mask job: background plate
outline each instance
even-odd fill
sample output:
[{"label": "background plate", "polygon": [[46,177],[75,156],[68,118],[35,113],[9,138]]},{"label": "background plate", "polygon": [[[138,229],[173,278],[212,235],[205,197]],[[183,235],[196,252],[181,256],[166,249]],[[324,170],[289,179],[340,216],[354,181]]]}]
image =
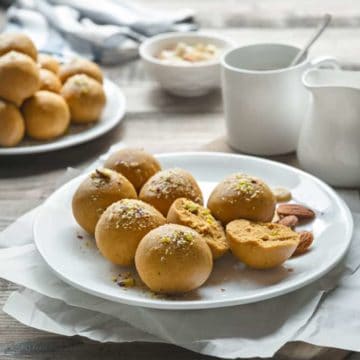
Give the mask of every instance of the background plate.
[{"label": "background plate", "polygon": [[[221,307],[255,302],[281,295],[299,288],[319,278],[335,266],[345,254],[350,244],[352,232],[352,217],[347,207],[333,190],[317,178],[292,167],[268,160],[247,156],[212,153],[176,153],[156,156],[164,168],[179,167],[189,170],[199,182],[206,200],[216,183],[229,174],[240,171],[262,177],[271,187],[280,186],[290,189],[296,202],[304,203],[316,211],[316,220],[302,228],[314,231],[315,241],[310,251],[304,255],[290,259],[283,266],[267,271],[259,271],[246,268],[230,254],[216,261],[213,272],[208,280],[200,289],[178,297],[158,297],[143,287],[138,279],[134,288],[125,289],[118,286],[112,280],[112,276],[129,271],[129,269],[112,265],[99,254],[93,238],[85,234],[75,222],[71,210],[71,201],[73,193],[86,175],[78,177],[63,186],[50,196],[40,209],[34,225],[34,233],[36,246],[44,259],[53,271],[64,281],[81,290],[100,297],[127,304],[160,309],[197,309]],[[132,268],[130,271],[136,276]]]},{"label": "background plate", "polygon": [[44,142],[37,141],[26,137],[17,147],[4,148],[0,147],[0,155],[20,155],[40,153],[58,150],[80,144],[96,138],[107,132],[117,125],[122,119],[125,113],[125,98],[123,93],[120,88],[111,81],[107,79],[104,79],[104,90],[106,95],[107,101],[100,120],[94,124],[84,125],[70,125],[68,131],[65,135],[54,140]]}]

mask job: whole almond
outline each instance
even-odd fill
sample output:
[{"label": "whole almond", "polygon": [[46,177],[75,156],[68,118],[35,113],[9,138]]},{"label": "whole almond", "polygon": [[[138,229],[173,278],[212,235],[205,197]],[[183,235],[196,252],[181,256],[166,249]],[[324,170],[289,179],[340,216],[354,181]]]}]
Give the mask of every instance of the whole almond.
[{"label": "whole almond", "polygon": [[300,241],[293,255],[297,255],[305,253],[311,245],[313,241],[314,238],[312,233],[308,231],[303,231],[299,233],[300,237]]},{"label": "whole almond", "polygon": [[277,221],[277,223],[288,227],[293,228],[297,225],[299,221],[297,216],[293,215],[290,215],[286,216]]},{"label": "whole almond", "polygon": [[310,209],[302,205],[296,204],[282,204],[278,206],[277,211],[280,217],[283,217],[291,215],[297,216],[300,219],[313,219],[315,216],[315,212]]}]

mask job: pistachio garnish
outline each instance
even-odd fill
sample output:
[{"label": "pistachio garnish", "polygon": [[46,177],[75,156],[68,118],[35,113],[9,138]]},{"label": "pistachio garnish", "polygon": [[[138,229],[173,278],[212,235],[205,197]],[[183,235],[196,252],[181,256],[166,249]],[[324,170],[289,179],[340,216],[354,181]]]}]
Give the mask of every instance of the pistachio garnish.
[{"label": "pistachio garnish", "polygon": [[190,202],[186,202],[185,206],[184,207],[185,209],[194,214],[197,214],[199,206],[196,204]]},{"label": "pistachio garnish", "polygon": [[121,287],[134,287],[136,283],[134,278],[130,277],[128,278],[126,278],[117,282],[117,284]]},{"label": "pistachio garnish", "polygon": [[190,242],[194,239],[193,235],[189,233],[185,233],[183,237],[186,241]]},{"label": "pistachio garnish", "polygon": [[165,244],[169,244],[171,241],[170,237],[166,236],[161,239],[161,243]]}]

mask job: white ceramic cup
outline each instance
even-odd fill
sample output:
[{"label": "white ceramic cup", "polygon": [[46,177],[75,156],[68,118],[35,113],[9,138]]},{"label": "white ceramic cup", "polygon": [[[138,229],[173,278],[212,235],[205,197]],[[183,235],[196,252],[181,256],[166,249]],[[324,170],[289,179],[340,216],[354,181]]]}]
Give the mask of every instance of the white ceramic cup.
[{"label": "white ceramic cup", "polygon": [[310,100],[310,95],[303,85],[301,80],[303,72],[310,67],[328,63],[333,64],[336,60],[330,57],[323,57],[310,61],[306,53],[299,64],[290,67],[289,65],[300,49],[293,46],[281,44],[256,44],[233,49],[225,53],[221,59],[222,75],[222,86],[224,107],[227,131],[227,139],[230,146],[239,151],[259,155],[274,155],[292,152],[296,150],[301,124],[305,116]]}]

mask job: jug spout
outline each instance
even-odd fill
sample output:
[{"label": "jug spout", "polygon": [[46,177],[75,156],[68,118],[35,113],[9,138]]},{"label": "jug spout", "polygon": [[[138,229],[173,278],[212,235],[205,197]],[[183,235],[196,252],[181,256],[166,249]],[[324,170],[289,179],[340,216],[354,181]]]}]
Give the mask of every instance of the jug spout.
[{"label": "jug spout", "polygon": [[330,88],[336,88],[351,89],[360,91],[360,71],[354,71],[332,70],[326,69],[312,68],[304,72],[302,80],[305,87],[312,92],[316,92],[316,90]]},{"label": "jug spout", "polygon": [[[312,105],[313,109],[322,114],[326,113],[330,119],[341,119],[346,111],[347,117],[360,119],[360,72],[356,71],[328,70],[326,69],[310,69],[303,74],[303,85],[312,93],[313,97]],[[358,123],[360,128],[360,120]]]}]

